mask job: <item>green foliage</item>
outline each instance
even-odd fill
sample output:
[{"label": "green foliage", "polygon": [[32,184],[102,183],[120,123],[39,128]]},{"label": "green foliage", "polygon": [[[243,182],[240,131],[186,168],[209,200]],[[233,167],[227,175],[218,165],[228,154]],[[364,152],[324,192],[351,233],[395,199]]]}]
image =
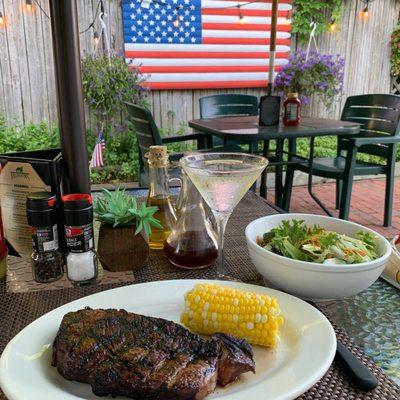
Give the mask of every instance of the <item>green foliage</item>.
[{"label": "green foliage", "polygon": [[299,38],[304,40],[307,39],[311,31],[310,23],[314,20],[317,24],[316,34],[328,31],[330,21],[334,20],[337,24],[339,20],[343,3],[343,0],[294,0],[293,3],[294,9],[292,21],[293,21],[293,25],[292,32],[298,34]]},{"label": "green foliage", "polygon": [[109,58],[106,54],[94,55],[87,54],[82,61],[83,83],[84,99],[89,109],[106,118],[112,117],[121,112],[123,108],[123,101],[133,102],[137,104],[143,104],[147,91],[141,85],[144,80],[141,74],[135,69],[130,70],[129,66],[126,62],[124,57],[112,54]]},{"label": "green foliage", "polygon": [[[91,170],[91,179],[93,183],[128,181],[133,181],[137,179],[137,174],[139,166],[139,157],[137,149],[137,141],[135,132],[131,127],[129,120],[126,120],[124,125],[115,125],[112,133],[105,131],[104,136],[105,138],[106,148],[103,154],[104,162],[104,167]],[[95,143],[95,136],[91,134],[88,137],[88,147],[89,157],[91,156]]]},{"label": "green foliage", "polygon": [[396,77],[400,75],[400,22],[399,22],[393,32],[391,36],[391,74]]},{"label": "green foliage", "polygon": [[9,127],[6,123],[5,117],[0,114],[0,153],[35,150],[50,148],[54,148],[59,146],[59,141],[58,128],[54,125],[49,126],[44,120],[38,124],[29,123],[25,125],[17,124]]},{"label": "green foliage", "polygon": [[136,226],[135,235],[144,230],[147,236],[151,234],[151,227],[163,228],[158,220],[153,217],[158,208],[153,206],[147,207],[144,202],[139,207],[137,203],[136,198],[127,193],[119,188],[116,188],[113,192],[103,189],[103,197],[96,198],[94,209],[96,219],[107,224],[112,226],[114,228],[119,227]]}]

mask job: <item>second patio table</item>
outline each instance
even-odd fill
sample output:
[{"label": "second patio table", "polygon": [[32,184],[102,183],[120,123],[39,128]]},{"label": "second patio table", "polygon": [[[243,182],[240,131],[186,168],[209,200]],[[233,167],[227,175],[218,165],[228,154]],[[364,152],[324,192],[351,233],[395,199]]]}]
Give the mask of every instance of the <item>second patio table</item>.
[{"label": "second patio table", "polygon": [[[266,155],[268,148],[268,142],[271,140],[277,140],[276,153],[278,161],[276,164],[276,177],[275,198],[277,206],[281,206],[285,188],[282,184],[282,174],[283,160],[282,155],[284,139],[289,139],[289,153],[295,152],[297,138],[311,138],[309,163],[312,169],[314,142],[315,137],[324,136],[350,136],[357,135],[361,129],[359,124],[337,120],[314,118],[302,118],[300,124],[294,127],[286,126],[282,124],[271,126],[260,126],[258,123],[258,116],[240,116],[236,117],[223,117],[208,119],[197,119],[189,121],[189,126],[195,130],[209,135],[213,135],[223,139],[224,141],[233,140],[250,143],[250,150],[253,149],[251,145],[260,141],[264,141],[264,155]],[[266,194],[266,174],[263,174],[261,181],[260,193],[264,198]],[[325,208],[311,191],[311,187],[309,184],[309,193],[326,212]]]}]

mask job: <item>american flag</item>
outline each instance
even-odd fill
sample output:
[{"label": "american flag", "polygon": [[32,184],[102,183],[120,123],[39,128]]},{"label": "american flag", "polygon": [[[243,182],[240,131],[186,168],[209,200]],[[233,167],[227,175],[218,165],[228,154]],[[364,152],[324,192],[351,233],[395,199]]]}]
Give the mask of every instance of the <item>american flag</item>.
[{"label": "american flag", "polygon": [[[148,75],[148,86],[153,89],[189,89],[263,87],[267,85],[272,0],[244,1],[215,0],[122,0],[125,50],[125,55],[128,62],[139,68],[142,73]],[[286,64],[290,52],[291,28],[290,17],[292,0],[279,0],[276,63],[275,71],[279,70],[280,66]]]},{"label": "american flag", "polygon": [[102,131],[100,131],[95,145],[90,163],[90,168],[94,168],[103,167],[104,165],[103,156],[103,152],[105,148],[105,142],[104,135]]}]

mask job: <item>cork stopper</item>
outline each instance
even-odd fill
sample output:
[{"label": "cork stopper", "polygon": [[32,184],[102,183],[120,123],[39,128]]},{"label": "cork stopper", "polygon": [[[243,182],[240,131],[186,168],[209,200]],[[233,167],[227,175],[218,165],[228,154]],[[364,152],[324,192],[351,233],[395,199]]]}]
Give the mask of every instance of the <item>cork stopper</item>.
[{"label": "cork stopper", "polygon": [[161,145],[153,145],[155,146],[150,146],[149,150],[150,151],[145,154],[146,159],[147,158],[150,165],[156,167],[166,167],[168,164],[168,155],[167,146]]}]

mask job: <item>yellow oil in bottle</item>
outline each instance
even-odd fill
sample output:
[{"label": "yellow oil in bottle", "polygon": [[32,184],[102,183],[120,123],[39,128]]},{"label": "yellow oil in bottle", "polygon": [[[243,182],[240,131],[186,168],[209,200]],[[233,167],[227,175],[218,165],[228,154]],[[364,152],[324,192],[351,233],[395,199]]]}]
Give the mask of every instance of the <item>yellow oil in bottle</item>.
[{"label": "yellow oil in bottle", "polygon": [[175,213],[170,196],[157,195],[153,197],[149,196],[147,203],[148,206],[158,206],[158,211],[154,215],[155,218],[160,221],[160,222],[163,227],[162,229],[152,227],[152,232],[149,238],[149,247],[152,249],[162,249],[164,245],[165,239],[169,236],[172,229],[177,219]]}]

